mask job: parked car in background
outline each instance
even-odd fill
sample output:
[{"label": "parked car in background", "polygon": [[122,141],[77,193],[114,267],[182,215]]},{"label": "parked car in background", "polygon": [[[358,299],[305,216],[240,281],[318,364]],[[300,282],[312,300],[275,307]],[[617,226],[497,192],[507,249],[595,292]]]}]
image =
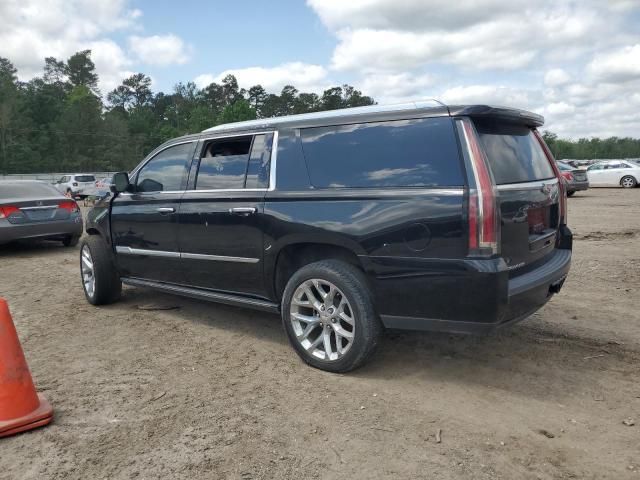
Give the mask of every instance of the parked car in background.
[{"label": "parked car in background", "polygon": [[560,290],[571,266],[572,233],[566,225],[566,190],[551,154],[537,130],[544,122],[541,116],[520,110],[483,106],[447,106],[436,103],[373,106],[264,119],[217,126],[204,132],[171,140],[151,152],[132,173],[114,174],[114,195],[98,202],[88,215],[86,232],[80,252],[81,282],[88,302],[97,305],[117,301],[123,283],[206,300],[280,313],[286,334],[299,356],[314,367],[341,373],[363,364],[379,342],[384,328],[476,333],[487,333],[528,317]]},{"label": "parked car in background", "polygon": [[60,240],[66,246],[76,246],[83,230],[82,216],[76,202],[66,197],[51,185],[44,182],[29,180],[14,180],[10,181],[0,181],[0,245],[16,240],[35,239]]},{"label": "parked car in background", "polygon": [[94,188],[94,184],[96,180],[94,175],[88,174],[71,174],[62,176],[54,185],[57,190],[65,194],[68,194],[74,197],[83,198],[92,194],[92,189]]},{"label": "parked car in background", "polygon": [[624,188],[633,188],[637,186],[640,181],[640,165],[634,162],[625,160],[611,160],[607,161],[602,161],[592,165],[587,168],[587,174],[590,186],[621,186]]},{"label": "parked car in background", "polygon": [[586,171],[581,169],[576,168],[565,162],[561,161],[557,161],[557,165],[560,171],[561,176],[565,181],[567,188],[567,195],[570,196],[574,195],[576,191],[588,190],[589,184]]},{"label": "parked car in background", "polygon": [[94,185],[95,189],[94,195],[98,197],[102,197],[110,193],[110,188],[112,184],[112,177],[106,177],[96,181]]}]

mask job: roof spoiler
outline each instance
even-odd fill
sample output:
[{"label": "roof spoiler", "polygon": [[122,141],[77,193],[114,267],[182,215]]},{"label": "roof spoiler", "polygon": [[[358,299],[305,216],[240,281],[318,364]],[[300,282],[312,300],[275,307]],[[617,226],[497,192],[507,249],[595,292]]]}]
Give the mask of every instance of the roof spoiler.
[{"label": "roof spoiler", "polygon": [[523,110],[504,107],[495,107],[484,105],[479,105],[457,106],[449,105],[450,116],[465,116],[483,118],[493,118],[502,120],[506,122],[526,125],[532,127],[541,127],[544,123],[544,116],[535,113]]}]

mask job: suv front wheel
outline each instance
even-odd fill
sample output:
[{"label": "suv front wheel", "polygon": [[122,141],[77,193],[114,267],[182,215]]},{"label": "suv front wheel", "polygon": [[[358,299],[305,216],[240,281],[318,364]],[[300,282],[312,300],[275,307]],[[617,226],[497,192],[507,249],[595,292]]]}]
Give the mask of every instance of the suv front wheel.
[{"label": "suv front wheel", "polygon": [[307,265],[296,272],[287,283],[282,300],[282,313],[283,325],[291,344],[301,358],[313,367],[332,372],[346,372],[361,366],[374,351],[382,335],[382,326],[374,308],[373,301],[364,276],[360,270],[350,264],[336,260],[324,260]]},{"label": "suv front wheel", "polygon": [[100,305],[112,303],[119,299],[121,292],[122,284],[113,261],[109,247],[99,235],[90,235],[83,239],[80,250],[80,270],[83,289],[88,302],[94,305]]}]

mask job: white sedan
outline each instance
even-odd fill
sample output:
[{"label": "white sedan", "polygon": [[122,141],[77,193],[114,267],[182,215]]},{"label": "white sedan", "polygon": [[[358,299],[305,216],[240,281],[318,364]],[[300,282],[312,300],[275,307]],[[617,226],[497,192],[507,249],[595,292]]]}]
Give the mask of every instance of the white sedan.
[{"label": "white sedan", "polygon": [[640,165],[632,161],[620,160],[610,160],[596,163],[588,167],[587,174],[590,186],[621,186],[625,188],[632,188],[637,186],[640,182]]}]

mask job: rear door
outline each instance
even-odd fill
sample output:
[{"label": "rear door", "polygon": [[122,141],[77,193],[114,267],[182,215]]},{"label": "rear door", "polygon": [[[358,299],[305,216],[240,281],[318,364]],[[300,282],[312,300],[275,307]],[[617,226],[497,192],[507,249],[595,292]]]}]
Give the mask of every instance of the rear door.
[{"label": "rear door", "polygon": [[172,283],[184,283],[184,277],[182,273],[178,240],[178,213],[181,198],[187,185],[188,173],[196,144],[196,139],[168,146],[157,153],[132,177],[132,192],[119,194],[112,202],[111,229],[119,266],[123,276],[133,277]]},{"label": "rear door", "polygon": [[182,257],[187,283],[196,287],[265,297],[265,287],[263,279],[263,237],[262,220],[265,194],[269,185],[270,159],[274,133],[261,133],[206,139],[201,142],[198,149],[197,174],[183,198],[179,216]]},{"label": "rear door", "polygon": [[501,253],[510,270],[517,270],[541,259],[553,251],[560,220],[560,208],[561,190],[553,169],[534,133],[529,127],[488,120],[475,120],[475,124],[498,190],[501,219]]}]

